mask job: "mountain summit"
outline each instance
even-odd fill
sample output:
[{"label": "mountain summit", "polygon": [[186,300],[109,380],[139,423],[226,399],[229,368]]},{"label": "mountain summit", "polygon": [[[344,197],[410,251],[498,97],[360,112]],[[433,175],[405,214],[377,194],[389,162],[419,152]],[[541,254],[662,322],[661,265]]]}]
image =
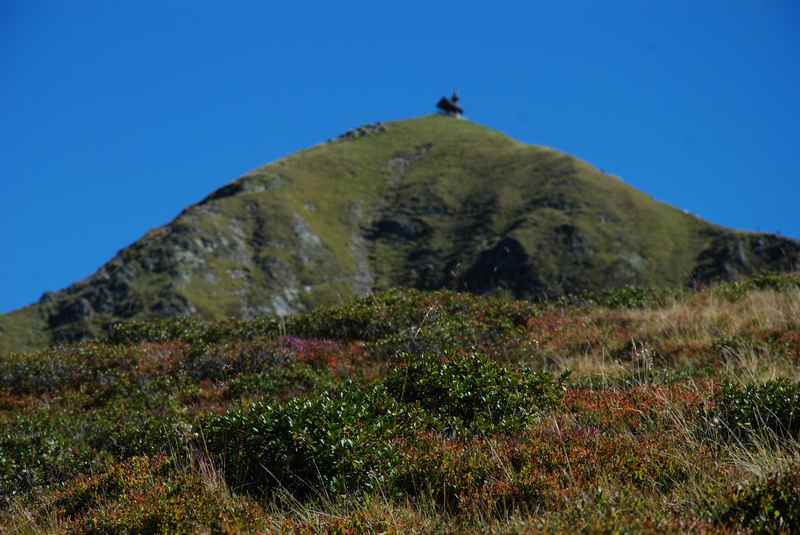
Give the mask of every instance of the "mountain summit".
[{"label": "mountain summit", "polygon": [[713,225],[655,200],[580,160],[552,149],[522,144],[484,126],[443,116],[363,126],[329,142],[307,149],[258,169],[225,186],[122,251],[90,277],[63,290],[45,294],[38,303],[0,317],[0,353],[96,336],[105,324],[118,319],[198,314],[208,318],[290,314],[387,287],[445,288],[539,299],[588,290],[625,286],[686,286],[731,279],[760,270],[795,270],[800,268],[800,242],[771,235],[738,232]]}]

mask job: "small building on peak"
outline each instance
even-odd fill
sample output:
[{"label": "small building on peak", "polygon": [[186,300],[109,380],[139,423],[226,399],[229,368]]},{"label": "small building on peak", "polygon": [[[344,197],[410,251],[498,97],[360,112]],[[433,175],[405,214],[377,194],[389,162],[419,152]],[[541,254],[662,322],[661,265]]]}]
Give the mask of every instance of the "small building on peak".
[{"label": "small building on peak", "polygon": [[438,101],[437,106],[441,113],[448,116],[459,118],[463,115],[464,111],[460,104],[460,97],[455,90],[450,98],[443,97]]}]

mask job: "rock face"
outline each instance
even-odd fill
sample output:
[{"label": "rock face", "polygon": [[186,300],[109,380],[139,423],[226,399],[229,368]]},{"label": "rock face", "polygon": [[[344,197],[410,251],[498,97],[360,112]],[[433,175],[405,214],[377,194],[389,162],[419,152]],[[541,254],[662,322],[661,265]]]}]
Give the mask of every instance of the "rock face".
[{"label": "rock face", "polygon": [[73,341],[98,335],[109,322],[124,319],[198,314],[208,318],[288,314],[393,286],[410,286],[422,289],[447,288],[536,299],[585,290],[628,285],[696,285],[739,277],[761,270],[797,270],[800,266],[800,243],[777,236],[734,232],[711,224],[652,199],[619,180],[569,156],[547,148],[525,145],[479,125],[439,115],[407,121],[369,125],[342,137],[265,166],[217,190],[121,252],[91,276],[63,290],[45,294],[37,305],[0,317],[0,353],[53,342]]},{"label": "rock face", "polygon": [[698,256],[697,263],[691,278],[692,284],[704,283],[710,280],[734,280],[742,275],[764,270],[781,271],[800,271],[800,243],[773,235],[757,234],[741,234],[721,233],[713,238],[709,246]]}]

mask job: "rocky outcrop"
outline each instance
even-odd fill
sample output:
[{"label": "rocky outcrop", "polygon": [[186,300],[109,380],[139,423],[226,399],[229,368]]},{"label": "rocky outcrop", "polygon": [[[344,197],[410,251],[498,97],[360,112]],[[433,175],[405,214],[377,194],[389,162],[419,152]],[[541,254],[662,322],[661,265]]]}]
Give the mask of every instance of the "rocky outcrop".
[{"label": "rocky outcrop", "polygon": [[380,122],[375,122],[377,123],[366,124],[346,132],[338,136],[337,140],[352,140],[372,135],[386,132],[386,126]]},{"label": "rocky outcrop", "polygon": [[699,254],[697,264],[691,275],[691,284],[695,286],[704,285],[718,281],[730,281],[762,271],[800,271],[800,242],[773,235],[763,234],[741,234],[721,233],[713,238],[710,245]]}]

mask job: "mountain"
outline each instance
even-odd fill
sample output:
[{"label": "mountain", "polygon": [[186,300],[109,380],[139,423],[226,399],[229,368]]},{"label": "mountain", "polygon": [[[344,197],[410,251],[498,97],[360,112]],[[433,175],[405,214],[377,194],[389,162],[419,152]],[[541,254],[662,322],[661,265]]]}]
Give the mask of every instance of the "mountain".
[{"label": "mountain", "polygon": [[533,300],[594,289],[626,286],[687,286],[732,279],[761,270],[791,271],[800,268],[800,242],[772,235],[737,232],[714,225],[655,200],[578,159],[549,148],[527,145],[475,123],[439,115],[405,121],[368,125],[255,170],[220,189],[123,250],[91,276],[63,290],[44,294],[38,303],[0,317],[0,353],[97,336],[108,323],[120,319],[189,315],[250,318],[266,314],[285,315],[395,286],[425,289],[448,288],[481,293],[500,293]]}]

